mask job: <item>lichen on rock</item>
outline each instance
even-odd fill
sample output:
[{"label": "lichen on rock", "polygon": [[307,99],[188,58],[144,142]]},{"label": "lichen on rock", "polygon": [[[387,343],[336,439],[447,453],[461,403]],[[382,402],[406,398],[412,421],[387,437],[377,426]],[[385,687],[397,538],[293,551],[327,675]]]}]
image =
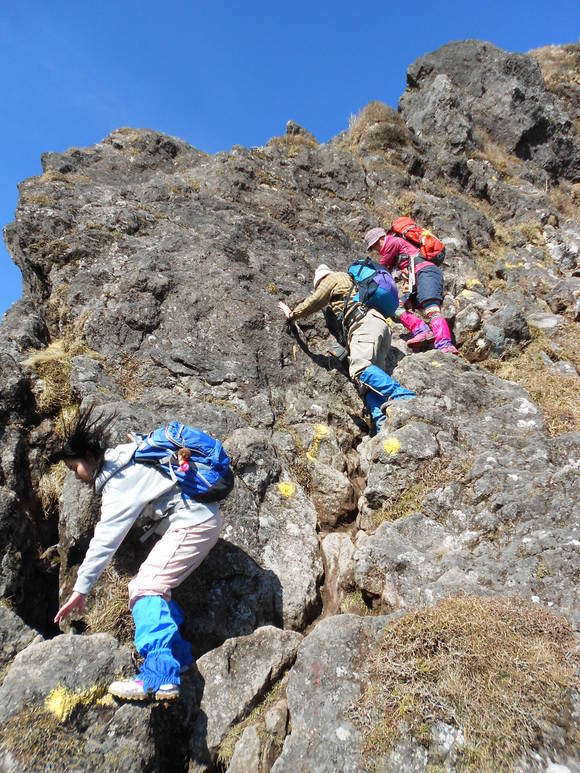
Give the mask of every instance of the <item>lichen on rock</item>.
[{"label": "lichen on rock", "polygon": [[[320,771],[365,769],[365,719],[357,725],[351,709],[378,677],[365,671],[386,636],[414,615],[425,621],[463,592],[489,608],[514,594],[578,632],[579,463],[578,354],[580,215],[577,192],[580,157],[577,102],[559,68],[562,62],[578,84],[578,45],[515,55],[476,40],[447,45],[411,64],[398,112],[375,101],[362,110],[344,133],[324,144],[293,121],[266,146],[208,155],[178,139],[148,130],[120,128],[92,147],[42,155],[43,175],[22,182],[15,220],[4,229],[6,245],[22,272],[24,298],[7,311],[0,327],[0,676],[0,744],[13,771],[40,764],[39,747],[50,743],[72,769],[89,762],[93,770],[213,770],[226,759],[234,772],[252,760],[262,773],[299,770],[306,762]],[[47,467],[46,458],[63,410],[95,400],[117,416],[112,441],[177,418],[223,439],[236,474],[234,490],[223,503],[223,536],[199,569],[174,594],[187,613],[184,631],[199,661],[175,710],[101,704],[96,698],[118,672],[132,673],[131,651],[117,644],[132,634],[124,587],[144,556],[137,537],[128,537],[89,601],[86,620],[74,624],[79,636],[60,636],[52,621],[60,596],[71,589],[98,515],[98,501],[67,472]],[[366,229],[409,214],[446,244],[444,312],[450,322],[461,357],[434,351],[410,353],[402,326],[393,325],[389,370],[418,397],[386,406],[386,429],[373,437],[361,398],[341,363],[328,354],[334,339],[320,313],[289,329],[275,304],[279,298],[293,304],[311,292],[313,271],[323,262],[339,270],[361,254]],[[465,714],[425,710],[397,727],[377,764],[387,770],[461,770],[473,737]],[[560,696],[566,723],[546,713],[540,735],[517,748],[521,770],[546,770],[551,763],[577,765],[577,695],[565,679]],[[267,720],[257,710],[283,679],[286,693]],[[496,640],[496,659],[513,667],[514,657]]]}]

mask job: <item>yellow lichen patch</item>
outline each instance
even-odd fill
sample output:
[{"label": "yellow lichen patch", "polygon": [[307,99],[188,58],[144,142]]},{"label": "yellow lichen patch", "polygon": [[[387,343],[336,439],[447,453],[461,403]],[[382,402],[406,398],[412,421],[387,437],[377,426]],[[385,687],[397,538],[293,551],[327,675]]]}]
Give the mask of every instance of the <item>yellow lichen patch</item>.
[{"label": "yellow lichen patch", "polygon": [[390,436],[385,439],[383,444],[383,448],[387,454],[392,455],[396,453],[400,450],[401,446],[399,439],[394,436]]},{"label": "yellow lichen patch", "polygon": [[443,366],[442,365],[440,362],[434,360],[430,362],[430,365],[435,368],[439,368]]},{"label": "yellow lichen patch", "polygon": [[116,707],[117,703],[111,694],[108,693],[96,701],[96,705],[100,707]]},{"label": "yellow lichen patch", "polygon": [[45,709],[56,717],[61,722],[65,722],[74,710],[79,706],[89,706],[102,698],[106,691],[105,687],[98,685],[83,691],[72,691],[59,684],[47,697],[45,701]]},{"label": "yellow lichen patch", "polygon": [[505,261],[505,267],[509,269],[519,269],[524,267],[524,265],[525,265],[523,261],[520,261],[516,263],[511,263],[507,261]]},{"label": "yellow lichen patch", "polygon": [[466,284],[467,288],[470,288],[478,286],[482,286],[482,282],[478,279],[477,278],[473,278],[468,280]]},{"label": "yellow lichen patch", "polygon": [[461,297],[469,300],[473,300],[477,298],[477,294],[472,291],[468,289],[464,289],[460,292],[458,297]]},{"label": "yellow lichen patch", "polygon": [[322,438],[327,435],[329,431],[328,427],[324,425],[319,424],[315,426],[315,434],[311,445],[309,450],[306,454],[309,460],[314,461],[320,445]]},{"label": "yellow lichen patch", "polygon": [[278,483],[278,489],[280,493],[283,497],[289,498],[293,496],[295,492],[296,488],[294,483],[289,482],[285,482],[283,483]]}]

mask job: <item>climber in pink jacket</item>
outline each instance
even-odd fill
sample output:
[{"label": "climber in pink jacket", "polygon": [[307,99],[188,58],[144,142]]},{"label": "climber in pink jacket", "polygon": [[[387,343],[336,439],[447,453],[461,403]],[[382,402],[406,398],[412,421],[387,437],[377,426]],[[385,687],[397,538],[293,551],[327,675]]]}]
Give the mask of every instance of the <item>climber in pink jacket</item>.
[{"label": "climber in pink jacket", "polygon": [[426,315],[429,325],[421,318],[407,310],[404,305],[400,305],[394,315],[395,319],[403,324],[413,335],[406,343],[412,349],[417,349],[434,340],[435,346],[439,351],[459,354],[451,340],[451,336],[447,321],[441,311],[443,296],[443,275],[441,269],[433,263],[425,259],[418,248],[401,237],[387,233],[382,227],[376,227],[369,230],[364,236],[367,249],[377,252],[379,256],[379,263],[392,273],[399,272],[408,283],[410,295],[416,304]]}]

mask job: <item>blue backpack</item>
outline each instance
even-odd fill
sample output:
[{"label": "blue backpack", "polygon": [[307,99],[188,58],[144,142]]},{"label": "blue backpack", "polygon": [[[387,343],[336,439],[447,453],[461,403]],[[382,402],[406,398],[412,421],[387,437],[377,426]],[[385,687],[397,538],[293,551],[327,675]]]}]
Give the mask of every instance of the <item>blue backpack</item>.
[{"label": "blue backpack", "polygon": [[175,482],[179,483],[182,493],[185,497],[198,501],[219,501],[230,493],[234,484],[234,475],[229,465],[230,460],[221,443],[201,430],[174,421],[166,426],[158,428],[147,435],[135,434],[134,437],[137,447],[133,457],[136,462],[155,465]]},{"label": "blue backpack", "polygon": [[376,309],[385,317],[391,317],[399,305],[399,300],[397,286],[390,273],[378,265],[369,258],[364,258],[354,262],[348,267],[348,272],[356,284],[357,292],[351,299],[369,307]]}]

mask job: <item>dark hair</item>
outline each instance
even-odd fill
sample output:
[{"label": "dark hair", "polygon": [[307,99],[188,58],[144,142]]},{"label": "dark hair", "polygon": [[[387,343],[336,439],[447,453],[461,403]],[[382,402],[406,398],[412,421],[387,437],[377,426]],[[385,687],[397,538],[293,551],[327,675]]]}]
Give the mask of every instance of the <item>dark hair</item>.
[{"label": "dark hair", "polygon": [[97,413],[97,405],[93,403],[84,408],[79,408],[74,416],[68,420],[63,414],[62,419],[64,430],[64,436],[62,441],[55,449],[51,456],[52,463],[68,459],[77,458],[86,459],[91,457],[97,462],[97,471],[102,465],[105,451],[108,445],[106,433],[109,426],[116,417],[115,413],[106,417],[102,412]]}]

